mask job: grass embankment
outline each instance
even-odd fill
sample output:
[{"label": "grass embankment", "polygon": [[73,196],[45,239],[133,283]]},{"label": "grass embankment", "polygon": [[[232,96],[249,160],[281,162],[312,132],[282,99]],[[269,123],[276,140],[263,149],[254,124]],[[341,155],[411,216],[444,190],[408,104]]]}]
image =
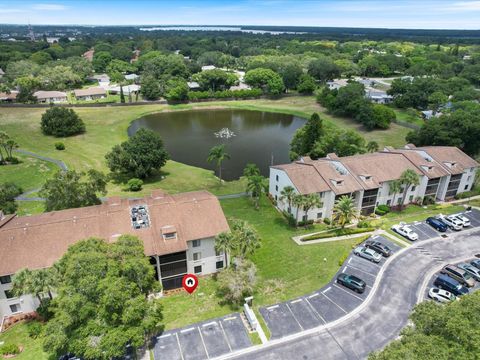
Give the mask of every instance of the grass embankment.
[{"label": "grass embankment", "polygon": [[[43,135],[40,130],[40,119],[46,108],[2,108],[0,115],[1,130],[6,132],[19,143],[21,148],[27,150],[64,161],[71,169],[82,170],[95,169],[107,172],[104,156],[115,145],[127,140],[127,130],[131,121],[150,113],[165,111],[171,111],[207,108],[234,108],[287,113],[307,118],[314,112],[319,112],[327,125],[354,129],[360,132],[368,140],[375,140],[382,146],[387,145],[398,146],[404,144],[404,138],[408,130],[395,124],[388,130],[379,130],[368,132],[359,124],[350,119],[334,117],[328,114],[315,101],[314,97],[295,96],[274,100],[263,99],[239,101],[222,101],[193,104],[171,105],[142,105],[122,107],[78,108],[74,109],[85,122],[87,131],[82,135],[61,139]],[[238,193],[244,191],[245,181],[233,181],[220,185],[212,171],[190,166],[173,161],[169,161],[160,174],[149,179],[140,193],[126,192],[124,184],[108,183],[108,195],[141,196],[148,193],[155,188],[161,188],[171,193],[206,189],[216,194]],[[54,143],[62,140],[66,146],[66,151],[55,151]],[[40,187],[44,180],[40,178],[34,187]],[[9,181],[11,174],[2,177],[2,181]]]},{"label": "grass embankment", "polygon": [[48,355],[43,351],[42,346],[42,339],[40,338],[34,339],[29,337],[27,329],[27,323],[22,323],[14,325],[5,332],[0,334],[0,343],[3,342],[6,344],[12,343],[17,345],[23,347],[23,351],[19,354],[12,358],[18,360],[44,360],[49,359]]},{"label": "grass embankment", "polygon": [[371,232],[375,230],[375,228],[366,227],[368,228],[339,228],[319,233],[314,234],[301,238],[301,242],[306,242],[319,239],[325,239],[329,238],[336,237],[351,235],[360,234],[368,232]]},{"label": "grass embankment", "polygon": [[[255,227],[262,239],[262,245],[256,252],[252,258],[257,267],[258,283],[257,290],[254,296],[254,309],[305,294],[320,288],[328,282],[339,268],[338,261],[351,251],[353,245],[357,243],[358,239],[347,240],[303,246],[298,246],[290,237],[312,232],[311,228],[307,230],[301,229],[296,230],[289,227],[281,214],[266,200],[262,201],[260,210],[256,211],[248,198],[221,200],[222,208],[229,219],[236,218],[245,220]],[[192,296],[182,291],[177,294],[163,298],[165,323],[167,329],[187,325],[191,323],[217,316],[225,315],[239,309],[219,305],[221,299],[216,296],[216,283],[213,277],[201,278],[199,288]],[[316,225],[312,231],[318,231],[325,229],[325,225]]]}]

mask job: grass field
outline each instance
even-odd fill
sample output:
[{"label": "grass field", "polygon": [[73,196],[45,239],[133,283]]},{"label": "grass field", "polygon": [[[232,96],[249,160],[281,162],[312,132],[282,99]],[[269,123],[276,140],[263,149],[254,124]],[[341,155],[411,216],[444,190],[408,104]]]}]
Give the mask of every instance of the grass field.
[{"label": "grass field", "polygon": [[421,126],[425,123],[423,119],[419,116],[411,116],[406,110],[393,108],[395,109],[393,109],[396,115],[397,120]]},{"label": "grass field", "polygon": [[[23,149],[64,161],[71,168],[78,170],[86,170],[93,168],[107,172],[104,156],[113,146],[127,139],[127,129],[131,121],[150,113],[165,111],[185,110],[201,108],[217,108],[226,107],[287,113],[308,118],[314,111],[319,112],[326,123],[343,128],[351,128],[357,130],[368,140],[375,140],[382,146],[387,145],[398,146],[402,145],[408,130],[395,124],[388,130],[379,130],[368,132],[360,125],[349,119],[333,117],[315,102],[314,97],[293,96],[276,100],[263,99],[240,101],[223,101],[194,104],[170,105],[143,105],[123,107],[77,108],[75,110],[85,122],[87,131],[82,135],[61,139],[43,135],[40,130],[40,119],[46,108],[2,108],[0,115],[0,127],[17,141]],[[244,190],[245,183],[241,181],[228,182],[222,185],[211,171],[169,161],[160,174],[146,182],[143,192],[132,195],[136,196],[148,193],[154,188],[161,188],[169,192],[180,192],[201,189],[207,189],[216,194],[236,193]],[[109,195],[133,196],[124,190],[124,185],[111,183],[108,186]],[[56,151],[54,145],[56,141],[63,141],[67,148],[63,151]],[[14,174],[8,173],[1,177],[3,181],[9,181]],[[40,178],[34,187],[41,186],[44,180]]]},{"label": "grass field", "polygon": [[49,358],[47,354],[42,350],[42,340],[39,338],[33,339],[28,336],[27,327],[27,323],[21,323],[23,324],[18,324],[12,327],[5,332],[0,334],[0,342],[4,342],[5,344],[12,343],[17,345],[23,347],[23,351],[12,359],[19,360],[45,360]]}]

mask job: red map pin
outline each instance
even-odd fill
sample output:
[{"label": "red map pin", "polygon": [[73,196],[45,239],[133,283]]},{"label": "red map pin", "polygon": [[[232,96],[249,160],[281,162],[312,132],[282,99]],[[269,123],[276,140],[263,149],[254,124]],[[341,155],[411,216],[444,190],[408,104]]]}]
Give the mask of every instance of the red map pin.
[{"label": "red map pin", "polygon": [[194,292],[198,285],[198,279],[196,275],[192,274],[185,274],[182,280],[182,285],[185,290],[190,294]]}]

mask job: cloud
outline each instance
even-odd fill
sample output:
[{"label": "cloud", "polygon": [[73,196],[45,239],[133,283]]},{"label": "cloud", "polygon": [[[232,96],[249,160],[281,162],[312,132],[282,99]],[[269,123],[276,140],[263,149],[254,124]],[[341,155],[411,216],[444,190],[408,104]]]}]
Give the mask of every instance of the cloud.
[{"label": "cloud", "polygon": [[5,14],[16,13],[20,13],[25,12],[24,10],[20,9],[4,9],[0,8],[0,14]]},{"label": "cloud", "polygon": [[459,1],[451,3],[446,6],[442,7],[443,10],[450,11],[457,11],[461,12],[470,11],[480,11],[480,1],[474,0],[476,1]]},{"label": "cloud", "polygon": [[33,6],[33,9],[36,10],[56,11],[62,11],[67,9],[67,7],[63,5],[59,4],[38,4]]}]

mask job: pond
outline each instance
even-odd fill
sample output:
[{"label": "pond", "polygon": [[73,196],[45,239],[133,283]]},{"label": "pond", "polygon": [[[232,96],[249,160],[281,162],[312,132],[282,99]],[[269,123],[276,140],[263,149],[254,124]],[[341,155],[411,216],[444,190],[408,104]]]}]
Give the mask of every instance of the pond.
[{"label": "pond", "polygon": [[273,164],[289,163],[289,144],[295,131],[305,123],[305,119],[291,115],[286,114],[257,111],[230,109],[206,109],[202,110],[181,111],[158,113],[145,116],[132,122],[128,130],[129,136],[133,135],[137,130],[143,127],[157,132],[163,140],[166,148],[173,160],[190,165],[217,171],[214,163],[207,162],[209,151],[212,147],[221,144],[225,144],[227,153],[231,156],[230,160],[225,160],[222,165],[222,178],[226,180],[238,179],[242,174],[244,168],[247,163],[254,163],[260,168],[262,175],[269,176],[269,166]]}]

